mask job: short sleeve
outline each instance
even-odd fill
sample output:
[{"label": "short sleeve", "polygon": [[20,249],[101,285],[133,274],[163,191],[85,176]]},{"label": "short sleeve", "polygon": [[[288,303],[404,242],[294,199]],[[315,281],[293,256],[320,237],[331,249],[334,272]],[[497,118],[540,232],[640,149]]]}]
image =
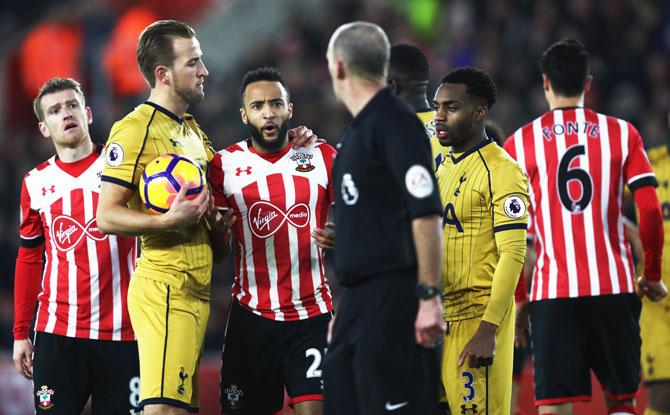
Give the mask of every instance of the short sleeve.
[{"label": "short sleeve", "polygon": [[521,229],[526,230],[528,222],[528,209],[529,203],[527,178],[519,166],[510,158],[499,164],[491,173],[491,191],[493,215],[493,228],[494,232],[498,232],[513,229]]},{"label": "short sleeve", "polygon": [[425,129],[418,118],[409,111],[405,117],[403,112],[398,116],[378,122],[376,134],[382,154],[391,173],[391,178],[402,191],[409,210],[409,216],[413,219],[419,217],[441,212],[441,204],[434,174],[429,142],[426,137]]},{"label": "short sleeve", "polygon": [[45,242],[45,238],[41,218],[39,213],[31,207],[31,199],[24,179],[21,192],[20,209],[20,218],[19,231],[21,240],[20,242],[20,246],[26,248],[30,248],[38,246]]},{"label": "short sleeve", "polygon": [[139,165],[139,158],[145,143],[147,132],[146,124],[143,126],[128,119],[125,119],[116,123],[112,128],[105,150],[105,163],[102,175],[101,180],[114,183],[131,189],[135,189],[139,183],[143,167]]},{"label": "short sleeve", "polygon": [[656,178],[643,146],[643,142],[639,133],[635,127],[629,123],[624,123],[628,130],[628,147],[629,149],[628,156],[624,164],[624,178],[629,188],[633,192],[644,186],[659,186]]}]

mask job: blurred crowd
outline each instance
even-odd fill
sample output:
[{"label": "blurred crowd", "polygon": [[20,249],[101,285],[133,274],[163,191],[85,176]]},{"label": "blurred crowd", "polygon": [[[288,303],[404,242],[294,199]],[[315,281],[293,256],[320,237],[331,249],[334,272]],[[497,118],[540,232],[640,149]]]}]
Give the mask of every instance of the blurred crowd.
[{"label": "blurred crowd", "polygon": [[[569,36],[581,40],[592,53],[594,83],[586,102],[591,108],[632,121],[641,131],[647,146],[669,143],[668,112],[670,105],[670,2],[659,0],[343,0],[322,1],[320,13],[300,7],[300,1],[286,1],[288,19],[269,40],[239,39],[249,44],[244,55],[224,74],[212,69],[205,85],[206,99],[191,110],[218,150],[245,137],[246,132],[239,118],[239,85],[245,70],[262,65],[277,66],[285,76],[294,106],[293,125],[306,125],[333,144],[349,118],[332,94],[325,59],[327,40],[335,28],[346,21],[365,20],[378,23],[386,30],[392,43],[412,43],[421,47],[431,59],[431,95],[442,76],[452,68],[471,64],[489,71],[498,85],[498,101],[490,115],[508,134],[546,110],[537,61],[542,50],[560,38]],[[40,67],[45,54],[70,59],[74,67],[63,66],[82,81],[95,118],[91,130],[94,141],[105,142],[112,123],[145,99],[147,90],[134,63],[134,44],[144,22],[160,18],[175,18],[189,22],[196,30],[207,22],[209,7],[221,7],[224,2],[232,11],[237,1],[156,1],[93,0],[62,2],[40,2],[40,9],[20,7],[0,10],[1,33],[10,34],[0,44],[4,58],[4,119],[0,145],[0,190],[3,200],[0,206],[0,350],[12,348],[12,292],[14,264],[18,241],[18,211],[21,179],[28,170],[54,153],[50,142],[40,137],[30,103],[41,80],[32,70]],[[231,260],[216,268],[213,280],[213,306],[206,344],[209,350],[220,350],[231,281]],[[66,39],[78,50],[42,51],[35,40],[40,35],[47,39]],[[217,50],[204,50],[204,64]],[[131,59],[123,59],[128,44]]]}]

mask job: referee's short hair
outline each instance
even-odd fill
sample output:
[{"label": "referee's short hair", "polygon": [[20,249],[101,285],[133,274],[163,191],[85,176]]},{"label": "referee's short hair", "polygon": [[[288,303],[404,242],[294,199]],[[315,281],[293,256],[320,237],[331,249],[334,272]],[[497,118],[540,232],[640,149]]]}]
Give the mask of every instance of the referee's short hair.
[{"label": "referee's short hair", "polygon": [[427,82],[429,78],[429,61],[425,54],[416,46],[408,44],[396,44],[391,47],[390,52],[389,76],[403,81],[422,82]]},{"label": "referee's short hair", "polygon": [[332,53],[334,57],[341,59],[352,74],[363,79],[385,83],[390,55],[390,45],[386,34],[381,27],[372,23],[361,21],[357,21],[340,26],[333,35],[332,46]]}]

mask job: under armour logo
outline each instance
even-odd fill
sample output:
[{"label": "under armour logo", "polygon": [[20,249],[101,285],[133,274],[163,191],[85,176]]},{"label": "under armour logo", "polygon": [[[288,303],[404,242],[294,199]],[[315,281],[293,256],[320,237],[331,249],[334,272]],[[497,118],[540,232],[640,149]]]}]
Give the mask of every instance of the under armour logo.
[{"label": "under armour logo", "polygon": [[248,166],[244,169],[243,169],[239,167],[236,168],[236,172],[235,174],[236,176],[240,176],[243,172],[250,176],[252,167]]},{"label": "under armour logo", "polygon": [[466,404],[462,404],[460,413],[463,415],[470,414],[476,414],[478,413],[477,404],[472,404],[469,408]]},{"label": "under armour logo", "polygon": [[50,187],[42,187],[42,195],[45,196],[46,196],[48,190],[51,193],[55,193],[55,185],[51,185]]}]

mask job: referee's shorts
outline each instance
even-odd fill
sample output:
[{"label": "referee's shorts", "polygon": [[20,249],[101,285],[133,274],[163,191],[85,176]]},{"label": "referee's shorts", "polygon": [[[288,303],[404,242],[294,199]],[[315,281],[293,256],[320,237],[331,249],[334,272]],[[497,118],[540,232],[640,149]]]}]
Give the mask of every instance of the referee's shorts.
[{"label": "referee's shorts", "polygon": [[345,290],[339,304],[334,325],[332,341],[324,360],[324,407],[326,415],[347,414],[414,414],[429,415],[438,413],[438,394],[440,370],[440,348],[426,349],[416,344],[414,328],[418,304],[414,288],[416,284],[416,270],[408,270],[403,272],[387,273]]}]

